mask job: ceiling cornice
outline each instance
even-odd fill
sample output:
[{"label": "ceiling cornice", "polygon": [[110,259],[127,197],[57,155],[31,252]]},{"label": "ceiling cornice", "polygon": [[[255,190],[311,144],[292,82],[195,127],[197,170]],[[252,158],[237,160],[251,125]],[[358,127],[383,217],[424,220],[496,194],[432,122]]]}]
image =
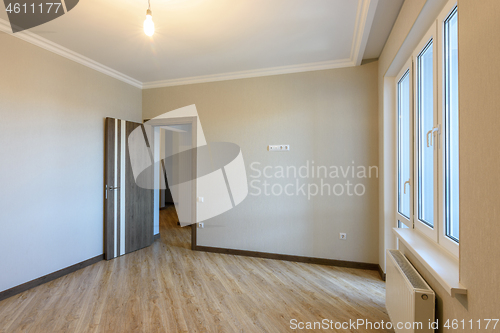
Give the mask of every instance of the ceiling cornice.
[{"label": "ceiling cornice", "polygon": [[78,53],[75,52],[26,30],[21,32],[13,33],[9,22],[0,18],[0,31],[1,31],[37,46],[83,65],[102,73],[134,86],[138,88],[142,88],[143,84],[139,81],[113,69],[99,63]]},{"label": "ceiling cornice", "polygon": [[165,80],[148,82],[142,82],[77,53],[26,30],[13,34],[9,22],[0,18],[0,31],[4,32],[25,41],[76,62],[136,87],[143,89],[148,89],[211,82],[258,77],[314,71],[356,66],[360,65],[368,39],[378,2],[378,0],[358,0],[358,6],[350,58],[337,60],[268,68],[200,76]]},{"label": "ceiling cornice", "polygon": [[361,64],[378,3],[378,0],[358,0],[358,5],[350,58],[338,60],[277,67],[237,72],[224,73],[211,75],[183,78],[157,81],[147,82],[143,83],[143,89],[148,89],[175,86],[228,80],[257,77],[321,70],[357,66]]},{"label": "ceiling cornice", "polygon": [[356,67],[361,64],[375,15],[376,9],[378,4],[378,0],[358,0],[358,6],[355,24],[355,27],[351,52],[351,59]]},{"label": "ceiling cornice", "polygon": [[209,75],[183,78],[157,81],[143,83],[143,89],[146,89],[184,85],[211,82],[231,80],[238,79],[259,77],[304,72],[322,70],[355,66],[351,59],[341,59],[330,61],[303,64],[288,66],[284,66],[260,69],[234,72]]}]

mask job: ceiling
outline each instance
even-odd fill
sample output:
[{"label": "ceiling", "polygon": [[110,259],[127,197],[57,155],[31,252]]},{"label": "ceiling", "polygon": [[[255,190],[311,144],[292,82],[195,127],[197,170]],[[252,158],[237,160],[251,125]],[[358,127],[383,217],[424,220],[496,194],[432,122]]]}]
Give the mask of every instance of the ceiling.
[{"label": "ceiling", "polygon": [[[145,88],[305,71],[359,65],[362,59],[378,58],[401,7],[403,0],[188,0],[150,0],[156,31],[151,39],[144,34],[142,27],[147,7],[147,0],[82,0],[74,9],[61,17],[25,32],[19,32],[14,35],[83,63],[133,84]],[[0,19],[8,20],[5,11],[0,11]]]}]

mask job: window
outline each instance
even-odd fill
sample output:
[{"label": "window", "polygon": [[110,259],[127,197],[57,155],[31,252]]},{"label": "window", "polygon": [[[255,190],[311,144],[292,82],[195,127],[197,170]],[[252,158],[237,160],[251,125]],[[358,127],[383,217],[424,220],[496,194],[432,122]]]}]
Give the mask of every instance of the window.
[{"label": "window", "polygon": [[445,182],[445,222],[446,236],[458,242],[459,238],[459,158],[459,139],[458,132],[459,128],[458,105],[458,19],[457,9],[456,7],[444,22],[444,120],[445,143],[444,141],[445,155],[445,174],[444,178]]},{"label": "window", "polygon": [[402,78],[398,83],[398,131],[399,135],[398,148],[398,209],[399,213],[408,219],[410,219],[410,207],[411,203],[410,198],[410,189],[408,189],[410,181],[410,141],[411,143],[410,134],[410,119],[411,115],[410,108],[410,79],[409,70],[406,70]]},{"label": "window", "polygon": [[413,143],[412,134],[412,80],[411,61],[408,61],[399,74],[397,78],[397,99],[396,103],[397,107],[397,198],[397,213],[398,227],[408,227],[413,226],[413,195],[412,193],[413,189],[412,178],[413,168],[412,147]]},{"label": "window", "polygon": [[397,176],[396,182],[397,190],[397,226],[401,228],[410,227],[441,245],[458,257],[459,227],[459,115],[458,100],[458,11],[456,3],[449,2],[443,11],[418,45],[413,54],[396,78],[397,134]]},{"label": "window", "polygon": [[414,51],[412,59],[415,72],[414,79],[415,89],[411,92],[415,95],[413,106],[414,112],[414,124],[413,148],[415,156],[414,168],[415,180],[414,197],[415,217],[414,228],[437,243],[439,239],[439,214],[440,208],[438,204],[439,197],[438,190],[438,181],[439,175],[438,162],[439,158],[437,140],[439,133],[437,97],[438,99],[437,86],[438,69],[437,60],[437,51],[439,47],[439,42],[436,37],[436,24],[433,24],[423,38]]},{"label": "window", "polygon": [[417,81],[417,105],[416,110],[417,122],[417,157],[418,163],[417,167],[418,173],[417,177],[418,185],[417,191],[418,195],[418,219],[430,227],[434,228],[434,151],[433,147],[429,145],[429,137],[432,133],[434,126],[434,73],[433,40],[431,39],[425,46],[417,57],[417,73],[416,77]]}]

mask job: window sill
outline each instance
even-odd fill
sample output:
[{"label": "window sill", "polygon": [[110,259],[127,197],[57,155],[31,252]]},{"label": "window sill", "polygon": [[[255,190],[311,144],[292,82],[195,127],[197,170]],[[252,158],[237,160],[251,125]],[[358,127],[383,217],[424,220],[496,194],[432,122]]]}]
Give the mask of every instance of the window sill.
[{"label": "window sill", "polygon": [[457,294],[467,294],[467,289],[459,283],[459,263],[458,259],[447,253],[436,244],[412,229],[408,229],[394,228],[393,231],[397,237],[405,246],[441,285],[448,293],[452,298]]}]

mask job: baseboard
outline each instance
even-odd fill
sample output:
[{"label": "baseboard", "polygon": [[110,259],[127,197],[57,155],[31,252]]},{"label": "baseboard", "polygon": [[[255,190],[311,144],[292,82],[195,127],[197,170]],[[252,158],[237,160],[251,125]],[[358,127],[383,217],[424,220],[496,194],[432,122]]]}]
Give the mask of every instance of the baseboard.
[{"label": "baseboard", "polygon": [[[386,275],[383,271],[380,265],[376,264],[348,261],[329,259],[299,256],[280,254],[242,250],[223,248],[200,246],[194,246],[192,250],[199,251],[226,254],[253,257],[280,260],[316,264],[341,267],[374,270],[378,271],[383,281],[386,281]],[[96,263],[104,259],[104,255],[99,255],[94,257],[52,273],[0,292],[0,301],[38,286]],[[154,235],[154,240],[160,239],[160,233]]]},{"label": "baseboard", "polygon": [[382,280],[385,281],[386,281],[386,275],[383,270],[381,266],[379,264],[378,267],[378,271]]},{"label": "baseboard", "polygon": [[96,263],[104,259],[104,255],[101,255],[94,257],[73,265],[60,270],[41,277],[27,282],[4,291],[0,292],[0,301],[11,297],[15,295],[33,288],[73,272]]},{"label": "baseboard", "polygon": [[156,234],[154,236],[154,241],[157,241],[155,240],[160,239],[160,233]]},{"label": "baseboard", "polygon": [[251,251],[211,247],[201,246],[197,246],[192,250],[199,251],[236,255],[280,260],[298,262],[332,266],[353,268],[379,271],[379,265],[377,264],[329,259],[319,258],[299,256]]}]

